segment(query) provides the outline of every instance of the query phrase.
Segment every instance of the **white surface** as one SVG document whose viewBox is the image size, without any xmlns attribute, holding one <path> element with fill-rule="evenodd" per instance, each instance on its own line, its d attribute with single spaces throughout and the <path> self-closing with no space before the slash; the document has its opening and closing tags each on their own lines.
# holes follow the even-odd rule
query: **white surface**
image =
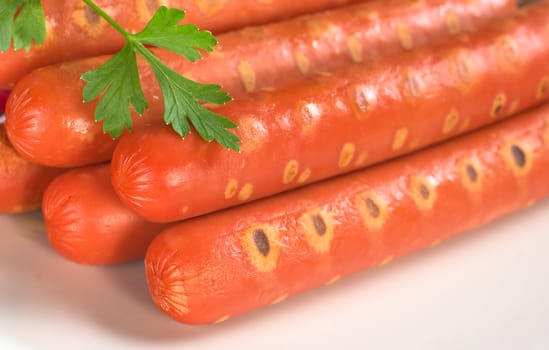
<svg viewBox="0 0 549 350">
<path fill-rule="evenodd" d="M 333 285 L 300 295 L 274 306 L 213 326 L 187 326 L 176 323 L 159 312 L 149 299 L 141 262 L 114 267 L 94 267 L 80 266 L 58 257 L 48 246 L 42 223 L 36 215 L 0 216 L 0 349 L 249 349 L 259 350 L 280 349 L 480 349 L 549 350 L 549 201 L 545 200 L 526 210 L 417 254 L 403 258 L 383 267 L 346 278 Z"/>
</svg>

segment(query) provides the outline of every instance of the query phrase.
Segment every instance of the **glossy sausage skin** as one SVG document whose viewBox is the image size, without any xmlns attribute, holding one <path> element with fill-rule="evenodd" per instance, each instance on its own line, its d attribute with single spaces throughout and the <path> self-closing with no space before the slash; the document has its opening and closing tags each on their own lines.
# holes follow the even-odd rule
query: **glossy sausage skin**
<svg viewBox="0 0 549 350">
<path fill-rule="evenodd" d="M 412 4 L 407 0 L 377 0 L 277 23 L 235 31 L 218 36 L 219 43 L 215 52 L 193 64 L 182 58 L 161 50 L 155 50 L 162 60 L 186 76 L 200 81 L 219 84 L 232 95 L 268 89 L 287 81 L 334 69 L 354 61 L 362 62 L 447 38 L 460 31 L 471 31 L 494 18 L 512 12 L 514 1 L 498 0 L 475 2 L 464 0 L 417 2 Z M 102 125 L 94 122 L 95 103 L 85 104 L 81 103 L 83 83 L 80 75 L 105 61 L 105 56 L 45 68 L 29 74 L 16 85 L 8 110 L 8 133 L 15 147 L 28 158 L 40 164 L 69 167 L 101 162 L 110 159 L 116 142 L 102 132 Z M 149 69 L 141 65 L 143 87 L 150 107 L 141 118 L 134 115 L 135 126 L 161 121 L 163 113 L 161 94 L 154 77 Z"/>
<path fill-rule="evenodd" d="M 166 225 L 150 223 L 140 217 L 122 205 L 112 189 L 110 182 L 109 168 L 108 164 L 99 165 L 79 168 L 68 171 L 55 179 L 48 187 L 44 195 L 42 207 L 48 238 L 51 245 L 60 255 L 72 261 L 83 264 L 98 265 L 107 265 L 127 262 L 133 260 L 143 258 L 148 244 Z"/>
<path fill-rule="evenodd" d="M 10 87 L 26 74 L 39 67 L 80 58 L 112 53 L 121 48 L 124 42 L 120 34 L 111 27 L 80 0 L 41 0 L 46 17 L 46 40 L 44 44 L 32 46 L 30 52 L 9 50 L 5 53 L 0 53 L 0 87 Z M 186 10 L 186 23 L 192 23 L 205 30 L 209 30 L 217 33 L 253 24 L 260 24 L 314 11 L 318 11 L 358 1 L 359 0 L 306 0 L 302 1 L 282 0 L 263 1 L 259 0 L 215 0 L 139 0 L 135 1 L 123 0 L 96 0 L 95 3 L 101 7 L 123 27 L 130 32 L 136 32 L 142 29 L 160 5 Z"/>
<path fill-rule="evenodd" d="M 207 144 L 193 134 L 182 140 L 167 127 L 161 126 L 136 131 L 120 139 L 111 162 L 114 189 L 128 206 L 149 220 L 161 222 L 175 221 L 260 198 L 360 168 L 395 157 L 494 122 L 549 98 L 549 35 L 540 30 L 549 20 L 549 3 L 545 2 L 482 31 L 438 46 L 390 57 L 370 65 L 355 65 L 274 91 L 239 97 L 216 111 L 232 119 L 240 126 L 237 132 L 242 141 L 240 153 L 229 151 L 214 143 Z"/>
<path fill-rule="evenodd" d="M 56 169 L 34 164 L 20 156 L 11 145 L 6 135 L 4 127 L 0 123 L 0 213 L 22 213 L 36 210 L 40 208 L 42 197 L 47 185 L 58 175 L 64 170 Z"/>
<path fill-rule="evenodd" d="M 152 297 L 156 305 L 169 316 L 181 322 L 195 324 L 220 322 L 248 311 L 279 302 L 292 295 L 333 282 L 346 275 L 384 264 L 403 255 L 434 245 L 454 235 L 483 225 L 495 219 L 530 205 L 549 194 L 549 104 L 538 109 L 470 134 L 384 164 L 308 186 L 242 206 L 206 215 L 177 224 L 162 232 L 150 245 L 145 260 L 147 279 Z"/>
</svg>

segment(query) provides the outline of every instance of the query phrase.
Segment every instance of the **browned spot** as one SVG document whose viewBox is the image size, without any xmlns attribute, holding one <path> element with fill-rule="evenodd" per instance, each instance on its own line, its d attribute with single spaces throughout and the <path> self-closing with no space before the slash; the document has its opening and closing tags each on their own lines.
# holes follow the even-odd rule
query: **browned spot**
<svg viewBox="0 0 549 350">
<path fill-rule="evenodd" d="M 401 149 L 405 143 L 407 139 L 408 135 L 408 129 L 406 128 L 399 128 L 395 133 L 392 144 L 392 150 L 396 151 Z"/>
<path fill-rule="evenodd" d="M 518 50 L 514 41 L 508 36 L 504 36 L 497 39 L 496 44 L 496 53 L 498 60 L 500 64 L 503 69 L 509 72 L 517 72 L 517 68 L 519 64 L 519 57 Z"/>
<path fill-rule="evenodd" d="M 413 150 L 419 147 L 420 141 L 419 137 L 416 136 L 409 144 L 408 146 L 410 150 Z"/>
<path fill-rule="evenodd" d="M 294 58 L 296 62 L 298 68 L 300 72 L 304 75 L 308 74 L 310 70 L 310 62 L 308 58 L 301 52 L 295 52 L 294 54 Z"/>
<path fill-rule="evenodd" d="M 238 66 L 238 70 L 240 78 L 247 92 L 254 92 L 256 85 L 256 75 L 254 69 L 248 61 L 241 61 Z"/>
<path fill-rule="evenodd" d="M 77 2 L 75 5 L 74 11 L 72 14 L 72 18 L 75 24 L 83 31 L 87 34 L 93 37 L 96 37 L 103 33 L 104 29 L 106 28 L 107 22 L 101 18 L 98 14 L 84 3 L 82 2 Z"/>
<path fill-rule="evenodd" d="M 146 23 L 152 16 L 160 6 L 169 6 L 169 0 L 137 0 L 136 3 L 136 8 L 140 18 L 142 22 Z"/>
<path fill-rule="evenodd" d="M 429 188 L 423 183 L 419 185 L 419 192 L 423 199 L 428 199 L 430 197 L 430 193 Z"/>
<path fill-rule="evenodd" d="M 436 189 L 430 182 L 427 178 L 420 176 L 411 176 L 409 185 L 413 199 L 417 206 L 422 210 L 428 210 L 432 209 L 437 197 Z"/>
<path fill-rule="evenodd" d="M 519 107 L 519 101 L 520 100 L 517 99 L 513 100 L 509 107 L 508 111 L 508 115 L 511 115 L 516 113 Z"/>
<path fill-rule="evenodd" d="M 492 117 L 496 117 L 501 115 L 506 102 L 506 96 L 504 93 L 500 93 L 498 94 L 497 94 L 493 101 L 490 111 L 490 116 Z"/>
<path fill-rule="evenodd" d="M 297 160 L 290 160 L 286 165 L 283 174 L 282 183 L 284 184 L 288 184 L 292 182 L 294 180 L 298 173 L 299 169 L 299 164 Z"/>
<path fill-rule="evenodd" d="M 537 88 L 536 93 L 536 97 L 539 99 L 543 99 L 541 98 L 547 97 L 547 94 L 549 90 L 549 76 L 544 76 L 540 81 Z"/>
<path fill-rule="evenodd" d="M 475 168 L 470 164 L 466 166 L 465 171 L 467 175 L 467 178 L 472 182 L 476 183 L 478 180 L 478 174 Z"/>
<path fill-rule="evenodd" d="M 338 165 L 340 168 L 344 168 L 348 166 L 351 162 L 354 156 L 355 152 L 355 145 L 352 143 L 345 143 L 341 149 L 338 161 Z"/>
<path fill-rule="evenodd" d="M 416 73 L 408 70 L 404 70 L 401 74 L 402 84 L 403 90 L 408 97 L 413 101 L 421 97 L 422 92 L 421 91 L 421 86 Z"/>
<path fill-rule="evenodd" d="M 168 6 L 169 0 L 165 0 L 161 1 L 157 0 L 146 0 L 145 2 L 148 9 L 151 15 L 154 14 L 157 9 L 161 6 Z"/>
<path fill-rule="evenodd" d="M 408 90 L 411 94 L 413 97 L 418 98 L 421 96 L 420 86 L 417 79 L 416 79 L 415 75 L 409 73 L 407 81 Z"/>
<path fill-rule="evenodd" d="M 512 140 L 508 140 L 502 149 L 502 154 L 508 168 L 517 176 L 526 175 L 531 169 L 533 161 L 532 151 L 524 144 L 518 141 Z"/>
<path fill-rule="evenodd" d="M 248 200 L 251 196 L 253 192 L 253 185 L 249 183 L 248 183 L 243 186 L 242 187 L 238 193 L 238 196 L 237 196 L 240 201 L 244 201 Z"/>
<path fill-rule="evenodd" d="M 398 23 L 396 26 L 396 29 L 398 37 L 403 48 L 408 50 L 413 48 L 413 40 L 411 35 L 410 34 L 406 25 L 402 23 Z"/>
<path fill-rule="evenodd" d="M 317 73 L 319 75 L 317 76 L 324 77 L 328 77 L 333 76 L 333 73 L 328 71 L 321 71 Z"/>
<path fill-rule="evenodd" d="M 366 151 L 362 151 L 357 157 L 355 161 L 355 166 L 362 166 L 365 164 L 368 157 L 368 153 Z"/>
<path fill-rule="evenodd" d="M 471 73 L 470 71 L 468 62 L 463 55 L 458 55 L 455 60 L 454 63 L 455 61 L 456 70 L 460 79 L 464 84 L 468 85 L 472 82 Z"/>
<path fill-rule="evenodd" d="M 212 51 L 204 53 L 204 58 L 211 59 L 222 59 L 226 57 L 226 56 L 223 45 L 221 44 L 219 44 L 215 46 Z M 187 72 L 185 72 L 185 76 L 187 76 Z"/>
<path fill-rule="evenodd" d="M 305 25 L 307 30 L 311 35 L 316 37 L 320 37 L 331 31 L 334 27 L 333 24 L 328 21 L 322 19 L 311 17 L 307 17 L 305 20 Z"/>
<path fill-rule="evenodd" d="M 524 152 L 520 147 L 516 145 L 512 145 L 511 150 L 512 155 L 516 165 L 521 168 L 524 168 L 526 164 L 526 156 Z"/>
<path fill-rule="evenodd" d="M 354 204 L 356 209 L 362 218 L 365 225 L 369 231 L 376 231 L 382 228 L 388 217 L 387 203 L 378 195 L 371 191 L 366 191 L 357 195 L 354 200 Z"/>
<path fill-rule="evenodd" d="M 354 36 L 350 36 L 347 40 L 346 42 L 349 53 L 351 57 L 354 62 L 358 63 L 363 61 L 363 51 L 362 46 L 359 40 Z"/>
<path fill-rule="evenodd" d="M 376 95 L 374 90 L 370 86 L 362 84 L 358 84 L 350 87 L 348 91 L 349 96 L 352 102 L 353 109 L 358 119 L 362 120 L 366 118 L 370 110 L 370 100 L 374 100 Z"/>
<path fill-rule="evenodd" d="M 238 123 L 238 134 L 241 140 L 241 151 L 245 153 L 253 152 L 257 150 L 262 147 L 265 142 L 268 133 L 267 129 L 259 119 L 252 117 L 241 117 Z"/>
<path fill-rule="evenodd" d="M 326 227 L 326 223 L 325 223 L 323 218 L 318 214 L 313 214 L 315 215 L 311 215 L 311 219 L 313 223 L 314 228 L 318 235 L 323 236 L 326 232 L 327 228 Z"/>
<path fill-rule="evenodd" d="M 378 218 L 380 214 L 380 210 L 378 206 L 371 198 L 367 198 L 366 202 L 366 206 L 370 214 L 373 218 Z"/>
<path fill-rule="evenodd" d="M 456 109 L 452 109 L 445 118 L 442 130 L 443 134 L 447 134 L 453 131 L 456 127 L 459 121 L 459 113 Z"/>
<path fill-rule="evenodd" d="M 468 129 L 471 123 L 471 117 L 468 116 L 468 117 L 463 118 L 460 127 L 459 127 L 462 132 Z"/>
<path fill-rule="evenodd" d="M 315 129 L 319 121 L 322 116 L 322 111 L 320 105 L 314 102 L 310 102 L 300 101 L 298 104 L 298 108 L 297 110 L 298 116 L 297 116 L 302 128 L 302 133 L 306 135 L 311 134 Z"/>
<path fill-rule="evenodd" d="M 253 239 L 257 249 L 263 256 L 267 256 L 268 255 L 270 251 L 270 247 L 268 238 L 265 232 L 261 229 L 257 229 L 253 231 Z"/>
<path fill-rule="evenodd" d="M 379 18 L 379 13 L 371 9 L 360 8 L 356 13 L 357 16 L 362 19 L 369 20 L 374 20 Z"/>
<path fill-rule="evenodd" d="M 546 146 L 549 146 L 549 118 L 548 116 L 545 120 L 545 125 L 543 133 L 543 140 Z"/>
<path fill-rule="evenodd" d="M 99 15 L 99 14 L 89 7 L 85 7 L 84 12 L 85 18 L 88 23 L 93 26 L 99 24 L 101 18 Z"/>
<path fill-rule="evenodd" d="M 251 227 L 241 233 L 241 244 L 245 251 L 249 261 L 256 269 L 262 272 L 268 272 L 273 270 L 276 266 L 279 254 L 279 234 L 272 226 L 259 224 Z"/>
<path fill-rule="evenodd" d="M 311 172 L 310 168 L 306 168 L 298 177 L 297 182 L 301 184 L 302 183 L 306 182 L 309 178 L 311 174 Z"/>
<path fill-rule="evenodd" d="M 300 216 L 299 220 L 298 220 L 303 234 L 308 244 L 318 253 L 327 253 L 330 249 L 331 242 L 334 236 L 334 221 L 329 212 L 321 209 L 314 208 L 309 210 Z"/>
<path fill-rule="evenodd" d="M 460 27 L 459 18 L 455 13 L 451 12 L 447 12 L 445 15 L 445 22 L 449 33 L 452 35 L 458 34 L 460 31 Z"/>
<path fill-rule="evenodd" d="M 458 161 L 458 167 L 460 174 L 461 181 L 466 189 L 472 192 L 477 192 L 482 188 L 483 178 L 484 175 L 480 163 L 475 159 L 465 158 Z"/>
<path fill-rule="evenodd" d="M 471 61 L 470 54 L 469 52 L 463 49 L 456 49 L 451 51 L 447 58 L 448 65 L 448 69 L 455 77 L 457 81 L 457 85 L 459 89 L 462 94 L 467 94 L 471 89 L 475 83 L 474 78 L 474 65 Z"/>
<path fill-rule="evenodd" d="M 224 6 L 224 1 L 220 0 L 194 0 L 195 3 L 201 12 L 207 16 L 212 16 L 217 14 L 220 13 Z"/>
</svg>

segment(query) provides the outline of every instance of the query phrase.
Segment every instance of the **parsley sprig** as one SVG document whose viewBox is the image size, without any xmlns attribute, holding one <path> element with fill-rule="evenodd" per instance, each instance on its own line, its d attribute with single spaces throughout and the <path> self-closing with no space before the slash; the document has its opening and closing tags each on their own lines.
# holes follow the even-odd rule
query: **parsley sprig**
<svg viewBox="0 0 549 350">
<path fill-rule="evenodd" d="M 99 67 L 83 74 L 81 78 L 86 82 L 83 92 L 83 101 L 88 102 L 99 99 L 95 112 L 95 120 L 103 123 L 103 131 L 116 138 L 126 129 L 132 129 L 131 108 L 140 116 L 149 106 L 141 87 L 137 62 L 137 55 L 141 56 L 150 66 L 160 86 L 165 107 L 164 122 L 170 126 L 183 138 L 191 132 L 191 124 L 204 140 L 210 142 L 215 140 L 225 148 L 240 151 L 239 138 L 228 130 L 237 127 L 232 121 L 204 107 L 201 103 L 222 104 L 231 100 L 230 96 L 221 90 L 219 85 L 198 83 L 184 77 L 158 59 L 148 47 L 152 46 L 166 49 L 183 56 L 193 62 L 202 57 L 200 50 L 211 51 L 218 42 L 209 31 L 202 31 L 192 24 L 177 25 L 186 16 L 184 11 L 163 6 L 158 9 L 142 31 L 134 34 L 128 32 L 91 0 L 82 0 L 119 32 L 125 39 L 125 46 L 110 59 Z M 4 51 L 9 47 L 12 39 L 15 49 L 24 47 L 28 50 L 33 40 L 37 43 L 43 42 L 45 35 L 45 19 L 39 0 L 6 0 L 0 7 L 0 48 Z"/>
<path fill-rule="evenodd" d="M 2 0 L 0 3 L 0 52 L 4 52 L 13 44 L 14 49 L 24 49 L 28 51 L 32 43 L 42 44 L 45 40 L 46 32 L 45 16 L 40 0 Z"/>
</svg>

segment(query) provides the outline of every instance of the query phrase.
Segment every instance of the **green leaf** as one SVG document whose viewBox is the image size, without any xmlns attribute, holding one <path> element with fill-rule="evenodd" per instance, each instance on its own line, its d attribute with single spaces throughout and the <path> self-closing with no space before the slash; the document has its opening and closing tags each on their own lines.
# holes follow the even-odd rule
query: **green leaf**
<svg viewBox="0 0 549 350">
<path fill-rule="evenodd" d="M 82 0 L 117 30 L 127 40 L 124 48 L 103 65 L 96 69 L 86 73 L 81 77 L 86 83 L 83 94 L 86 103 L 100 97 L 95 113 L 95 119 L 103 122 L 103 130 L 116 138 L 123 132 L 124 128 L 132 129 L 130 104 L 138 114 L 142 114 L 148 106 L 141 87 L 136 59 L 137 54 L 142 55 L 152 68 L 162 92 L 165 110 L 164 119 L 180 136 L 185 137 L 191 130 L 191 124 L 202 138 L 208 141 L 216 141 L 226 148 L 239 151 L 239 138 L 228 130 L 237 126 L 233 122 L 205 108 L 200 102 L 221 104 L 232 100 L 227 93 L 220 91 L 221 87 L 213 84 L 201 84 L 185 78 L 159 60 L 145 45 L 157 46 L 177 53 L 192 61 L 202 57 L 199 49 L 211 50 L 217 42 L 210 32 L 198 30 L 194 25 L 178 25 L 186 14 L 180 10 L 160 7 L 143 30 L 136 34 L 131 34 L 126 31 L 91 0 Z"/>
<path fill-rule="evenodd" d="M 126 44 L 121 51 L 120 51 L 104 64 L 96 69 L 85 73 L 81 78 L 88 83 L 84 87 L 83 93 L 84 101 L 88 102 L 93 100 L 103 93 L 100 101 L 97 106 L 95 113 L 95 121 L 103 121 L 103 130 L 108 133 L 113 137 L 118 137 L 122 132 L 125 127 L 131 130 L 132 122 L 130 108 L 130 104 L 138 114 L 142 114 L 148 105 L 141 88 L 138 71 L 136 57 L 132 44 Z"/>
<path fill-rule="evenodd" d="M 215 140 L 224 147 L 236 151 L 240 150 L 238 137 L 226 129 L 237 128 L 236 124 L 228 119 L 211 111 L 199 104 L 196 100 L 213 103 L 221 103 L 228 102 L 231 98 L 224 92 L 220 91 L 220 86 L 209 84 L 200 84 L 187 79 L 165 65 L 154 56 L 145 54 L 146 58 L 150 64 L 159 83 L 162 93 L 165 107 L 164 118 L 165 122 L 173 128 L 180 136 L 184 137 L 191 131 L 187 119 L 190 121 L 200 136 L 208 142 Z"/>
<path fill-rule="evenodd" d="M 193 62 L 203 56 L 196 48 L 200 48 L 208 51 L 212 51 L 217 42 L 214 36 L 208 31 L 201 31 L 195 26 L 190 24 L 178 25 L 185 16 L 185 12 L 177 9 L 169 9 L 162 5 L 155 13 L 153 17 L 142 31 L 131 36 L 141 43 L 163 48 L 179 54 Z"/>
<path fill-rule="evenodd" d="M 44 42 L 46 34 L 46 25 L 44 12 L 39 0 L 2 0 L 0 3 L 0 51 L 5 51 L 10 47 L 12 42 L 15 50 L 23 48 L 28 51 L 33 42 L 40 44 Z"/>
</svg>

